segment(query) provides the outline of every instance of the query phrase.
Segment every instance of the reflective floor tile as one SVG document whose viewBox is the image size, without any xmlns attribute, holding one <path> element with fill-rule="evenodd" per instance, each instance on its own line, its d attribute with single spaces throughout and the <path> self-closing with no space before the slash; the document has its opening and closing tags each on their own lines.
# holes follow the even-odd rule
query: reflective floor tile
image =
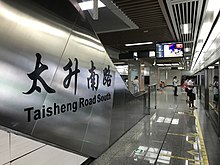
<svg viewBox="0 0 220 165">
<path fill-rule="evenodd" d="M 23 137 L 19 135 L 16 135 L 11 133 L 11 160 L 16 159 L 16 158 L 33 151 L 34 150 L 35 150 L 40 147 L 45 146 L 45 144 L 39 142 Z"/>
<path fill-rule="evenodd" d="M 7 131 L 0 130 L 0 164 L 3 164 L 10 161 L 10 157 L 9 144 L 9 133 L 5 132 Z"/>
<path fill-rule="evenodd" d="M 48 164 L 55 165 L 78 165 L 80 164 L 88 158 L 78 155 L 65 151 L 49 146 L 47 146 L 42 148 L 15 161 L 10 164 L 13 165 L 30 165 L 30 161 L 31 163 L 31 165 L 50 165 Z"/>
</svg>

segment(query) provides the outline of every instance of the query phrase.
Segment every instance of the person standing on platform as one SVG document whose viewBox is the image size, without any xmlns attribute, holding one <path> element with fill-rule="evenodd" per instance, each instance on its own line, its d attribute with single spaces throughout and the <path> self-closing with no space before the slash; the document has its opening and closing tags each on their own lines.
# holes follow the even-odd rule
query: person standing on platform
<svg viewBox="0 0 220 165">
<path fill-rule="evenodd" d="M 183 84 L 182 88 L 186 93 L 186 102 L 188 103 L 189 102 L 187 94 L 188 88 L 188 83 L 189 79 L 187 78 Z"/>
<path fill-rule="evenodd" d="M 189 80 L 187 86 L 188 86 L 187 89 L 188 87 L 187 94 L 188 98 L 189 96 L 189 109 L 194 110 L 192 109 L 196 109 L 198 108 L 194 106 L 194 101 L 196 98 L 196 94 L 194 85 L 193 78 L 189 78 L 191 79 Z"/>
<path fill-rule="evenodd" d="M 139 83 L 138 76 L 135 76 L 134 81 L 133 79 L 132 83 L 134 87 L 134 93 L 139 92 Z"/>
<path fill-rule="evenodd" d="M 219 77 L 218 76 L 214 76 L 213 80 L 214 78 L 213 83 L 213 94 L 214 98 L 213 98 L 215 106 L 214 108 L 217 109 L 218 102 L 219 96 L 219 85 L 218 81 Z"/>
<path fill-rule="evenodd" d="M 163 86 L 163 82 L 161 80 L 159 86 L 160 86 L 160 90 L 162 90 Z"/>
<path fill-rule="evenodd" d="M 177 91 L 178 81 L 176 76 L 173 77 L 173 82 L 174 92 L 174 96 L 178 96 L 177 93 Z"/>
</svg>

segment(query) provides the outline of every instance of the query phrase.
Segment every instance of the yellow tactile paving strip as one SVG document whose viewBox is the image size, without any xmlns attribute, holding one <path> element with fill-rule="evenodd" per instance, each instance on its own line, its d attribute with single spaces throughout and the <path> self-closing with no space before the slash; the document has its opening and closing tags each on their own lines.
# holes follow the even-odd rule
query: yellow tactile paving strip
<svg viewBox="0 0 220 165">
<path fill-rule="evenodd" d="M 202 154 L 203 162 L 204 165 L 209 165 L 209 163 L 207 155 L 206 148 L 204 142 L 204 140 L 202 134 L 200 125 L 197 112 L 195 110 L 194 115 L 196 119 L 196 124 L 199 138 L 200 142 L 201 150 Z"/>
<path fill-rule="evenodd" d="M 183 114 L 190 116 L 191 117 L 195 117 L 195 121 L 196 131 L 195 133 L 189 133 L 185 134 L 177 133 L 168 132 L 167 134 L 169 135 L 176 136 L 187 137 L 195 140 L 189 140 L 188 142 L 192 144 L 192 146 L 195 142 L 198 146 L 198 151 L 192 150 L 186 152 L 195 157 L 194 158 L 190 158 L 179 156 L 163 154 L 160 154 L 160 156 L 171 157 L 169 158 L 175 159 L 184 160 L 189 162 L 189 164 L 194 165 L 194 164 L 204 165 L 209 165 L 208 159 L 206 151 L 206 149 L 203 138 L 200 125 L 199 122 L 198 115 L 196 111 L 191 111 Z"/>
</svg>

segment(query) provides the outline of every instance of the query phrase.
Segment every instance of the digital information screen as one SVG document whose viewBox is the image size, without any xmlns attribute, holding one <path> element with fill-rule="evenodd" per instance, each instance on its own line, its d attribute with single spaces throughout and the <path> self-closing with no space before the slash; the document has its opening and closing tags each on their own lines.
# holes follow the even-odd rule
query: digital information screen
<svg viewBox="0 0 220 165">
<path fill-rule="evenodd" d="M 162 43 L 160 44 L 156 44 L 156 57 L 159 58 L 174 57 L 183 57 L 184 54 L 183 49 L 184 51 L 183 47 L 183 43 Z"/>
</svg>

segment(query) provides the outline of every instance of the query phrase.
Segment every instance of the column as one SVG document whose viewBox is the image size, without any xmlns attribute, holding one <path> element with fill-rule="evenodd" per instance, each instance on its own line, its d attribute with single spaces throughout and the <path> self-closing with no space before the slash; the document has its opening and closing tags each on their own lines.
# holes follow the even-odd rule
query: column
<svg viewBox="0 0 220 165">
<path fill-rule="evenodd" d="M 134 86 L 132 84 L 133 79 L 134 81 L 135 76 L 138 76 L 139 84 L 139 88 L 140 86 L 140 81 L 142 81 L 142 78 L 140 70 L 140 61 L 136 60 L 129 60 L 128 65 L 128 87 L 132 94 L 133 92 L 134 94 Z"/>
</svg>

